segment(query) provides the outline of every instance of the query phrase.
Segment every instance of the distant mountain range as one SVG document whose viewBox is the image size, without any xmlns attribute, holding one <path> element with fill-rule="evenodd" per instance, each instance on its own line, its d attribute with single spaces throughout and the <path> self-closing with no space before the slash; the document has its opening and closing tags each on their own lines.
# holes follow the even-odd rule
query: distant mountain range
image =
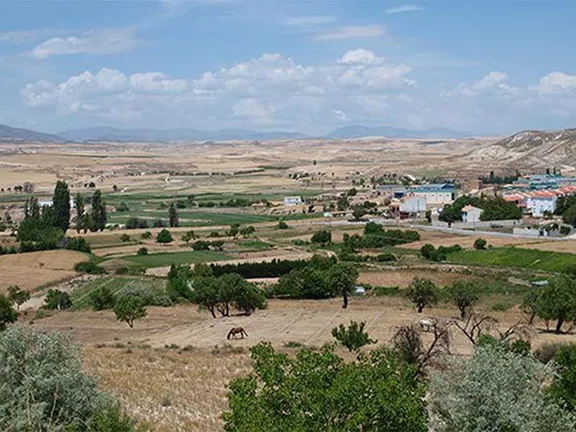
<svg viewBox="0 0 576 432">
<path fill-rule="evenodd" d="M 339 128 L 324 136 L 312 136 L 299 133 L 282 131 L 262 132 L 240 129 L 224 129 L 216 131 L 203 131 L 195 129 L 182 128 L 178 129 L 124 129 L 108 127 L 97 127 L 73 129 L 64 131 L 56 135 L 42 133 L 26 129 L 19 129 L 0 125 L 0 140 L 61 141 L 109 141 L 126 142 L 130 141 L 143 142 L 197 141 L 256 140 L 316 138 L 349 139 L 371 136 L 381 136 L 389 138 L 458 138 L 469 137 L 470 134 L 442 128 L 422 130 L 414 130 L 386 127 L 368 127 L 360 125 L 352 125 Z"/>
</svg>

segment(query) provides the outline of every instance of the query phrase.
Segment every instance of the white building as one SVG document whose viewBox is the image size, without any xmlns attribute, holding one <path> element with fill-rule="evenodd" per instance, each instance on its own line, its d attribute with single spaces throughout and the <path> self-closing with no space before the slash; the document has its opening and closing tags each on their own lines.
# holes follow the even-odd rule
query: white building
<svg viewBox="0 0 576 432">
<path fill-rule="evenodd" d="M 481 214 L 483 213 L 483 209 L 478 208 L 470 205 L 468 205 L 462 208 L 462 221 L 466 223 L 473 223 L 480 222 Z"/>
<path fill-rule="evenodd" d="M 553 213 L 556 209 L 557 199 L 558 199 L 556 195 L 550 195 L 546 196 L 542 195 L 543 196 L 533 196 L 527 199 L 527 206 L 531 211 L 532 215 L 536 217 L 540 217 L 544 216 L 545 212 Z"/>
<path fill-rule="evenodd" d="M 426 212 L 426 208 L 427 202 L 425 198 L 420 196 L 408 196 L 401 199 L 399 206 L 399 210 L 401 213 L 416 214 L 422 214 Z"/>
<path fill-rule="evenodd" d="M 410 191 L 414 196 L 425 198 L 427 206 L 436 205 L 440 205 L 451 204 L 455 200 L 456 196 L 455 190 L 453 184 L 426 184 L 413 187 Z"/>
<path fill-rule="evenodd" d="M 286 196 L 288 197 L 284 197 L 284 205 L 287 206 L 294 206 L 301 205 L 303 204 L 302 197 L 298 196 Z"/>
</svg>

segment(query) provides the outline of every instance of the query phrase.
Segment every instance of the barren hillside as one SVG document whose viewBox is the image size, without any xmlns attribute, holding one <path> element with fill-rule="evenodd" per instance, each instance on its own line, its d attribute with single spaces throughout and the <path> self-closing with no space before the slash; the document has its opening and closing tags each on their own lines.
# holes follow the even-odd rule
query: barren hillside
<svg viewBox="0 0 576 432">
<path fill-rule="evenodd" d="M 489 146 L 477 149 L 469 154 L 470 163 L 482 163 L 492 166 L 511 166 L 521 168 L 543 168 L 553 166 L 568 168 L 576 166 L 576 128 L 556 131 L 523 131 L 499 141 Z"/>
</svg>

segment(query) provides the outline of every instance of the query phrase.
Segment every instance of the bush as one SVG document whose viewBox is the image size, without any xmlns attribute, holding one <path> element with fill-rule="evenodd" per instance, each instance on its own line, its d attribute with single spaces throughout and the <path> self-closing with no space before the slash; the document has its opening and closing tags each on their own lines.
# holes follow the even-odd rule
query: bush
<svg viewBox="0 0 576 432">
<path fill-rule="evenodd" d="M 289 228 L 287 223 L 284 221 L 280 221 L 278 224 L 278 229 L 287 229 Z"/>
<path fill-rule="evenodd" d="M 86 253 L 90 253 L 91 249 L 87 241 L 82 237 L 75 237 L 73 238 L 67 238 L 65 248 L 69 250 L 73 250 L 82 252 Z"/>
<path fill-rule="evenodd" d="M 534 355 L 537 359 L 543 363 L 548 363 L 556 358 L 556 356 L 560 349 L 567 345 L 566 343 L 552 342 L 546 342 L 541 345 L 534 351 Z"/>
<path fill-rule="evenodd" d="M 477 250 L 485 250 L 487 246 L 487 242 L 486 240 L 481 238 L 477 238 L 474 242 L 473 247 Z"/>
<path fill-rule="evenodd" d="M 370 339 L 368 335 L 364 330 L 366 323 L 362 322 L 358 323 L 352 320 L 347 328 L 342 324 L 332 329 L 332 335 L 338 342 L 340 344 L 345 347 L 351 352 L 355 352 L 365 345 L 378 343 L 376 342 L 378 341 Z"/>
<path fill-rule="evenodd" d="M 126 202 L 122 201 L 118 207 L 116 208 L 116 212 L 129 212 L 130 210 Z"/>
<path fill-rule="evenodd" d="M 431 244 L 426 244 L 421 247 L 420 252 L 423 257 L 429 260 L 431 260 L 433 255 L 435 251 L 435 247 Z"/>
<path fill-rule="evenodd" d="M 94 262 L 92 261 L 85 261 L 87 262 L 83 262 L 77 263 L 74 267 L 76 272 L 82 273 L 95 274 L 103 274 L 105 273 L 105 269 L 99 266 Z"/>
<path fill-rule="evenodd" d="M 20 326 L 14 326 L 0 334 L 0 362 L 3 366 L 0 370 L 0 379 L 3 395 L 0 405 L 0 430 L 17 432 L 34 431 L 63 431 L 86 432 L 92 431 L 111 432 L 132 432 L 134 422 L 125 416 L 111 397 L 98 391 L 96 384 L 83 370 L 79 349 L 71 343 L 69 336 L 58 332 L 49 332 L 26 329 Z"/>
<path fill-rule="evenodd" d="M 45 299 L 45 309 L 56 309 L 61 310 L 68 309 L 72 306 L 72 302 L 68 293 L 59 290 L 51 289 L 47 292 Z"/>
<path fill-rule="evenodd" d="M 148 240 L 152 238 L 152 233 L 149 231 L 147 231 L 141 234 L 142 239 Z"/>
<path fill-rule="evenodd" d="M 379 287 L 374 287 L 372 291 L 373 295 L 378 296 L 397 296 L 401 294 L 402 292 L 400 288 L 401 287 L 395 286 L 397 287 L 389 287 L 377 286 Z"/>
<path fill-rule="evenodd" d="M 331 233 L 329 230 L 322 230 L 317 232 L 312 236 L 311 241 L 312 243 L 317 244 L 325 245 L 331 243 L 332 238 Z"/>
<path fill-rule="evenodd" d="M 137 251 L 137 255 L 140 256 L 145 256 L 149 254 L 148 249 L 146 247 L 142 247 Z"/>
<path fill-rule="evenodd" d="M 572 229 L 570 226 L 566 225 L 562 225 L 559 230 L 561 235 L 566 236 L 570 234 L 572 230 Z"/>
<path fill-rule="evenodd" d="M 155 219 L 152 224 L 152 227 L 157 228 L 162 228 L 166 227 L 166 226 L 165 222 L 161 219 Z"/>
<path fill-rule="evenodd" d="M 115 304 L 115 298 L 112 292 L 108 287 L 105 286 L 91 292 L 90 297 L 92 308 L 97 311 L 109 309 L 113 309 Z"/>
<path fill-rule="evenodd" d="M 16 322 L 18 316 L 17 312 L 13 309 L 11 301 L 4 295 L 0 294 L 0 332 L 6 329 L 6 324 L 8 324 Z"/>
<path fill-rule="evenodd" d="M 374 261 L 379 262 L 392 262 L 397 260 L 396 256 L 394 254 L 390 253 L 383 253 L 374 257 Z"/>
<path fill-rule="evenodd" d="M 146 219 L 142 219 L 135 217 L 130 217 L 125 224 L 125 228 L 128 229 L 139 229 L 148 228 L 148 223 Z"/>
<path fill-rule="evenodd" d="M 131 240 L 129 235 L 127 234 L 123 234 L 120 236 L 120 240 L 123 242 L 129 242 Z"/>
<path fill-rule="evenodd" d="M 157 243 L 163 243 L 163 244 L 172 242 L 173 238 L 171 234 L 167 229 L 162 229 L 158 234 L 156 240 Z"/>
</svg>

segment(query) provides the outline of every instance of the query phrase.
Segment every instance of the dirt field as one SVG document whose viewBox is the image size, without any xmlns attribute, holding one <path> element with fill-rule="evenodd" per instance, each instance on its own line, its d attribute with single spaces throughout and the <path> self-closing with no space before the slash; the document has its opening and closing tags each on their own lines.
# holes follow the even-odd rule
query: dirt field
<svg viewBox="0 0 576 432">
<path fill-rule="evenodd" d="M 478 280 L 478 277 L 464 275 L 455 273 L 437 271 L 415 270 L 385 270 L 387 271 L 367 272 L 361 272 L 358 281 L 360 283 L 366 283 L 375 286 L 407 288 L 415 278 L 426 278 L 432 280 L 436 285 L 441 286 L 449 285 L 459 280 L 468 280 L 473 281 Z"/>
<path fill-rule="evenodd" d="M 79 262 L 87 260 L 87 256 L 79 252 L 64 250 L 55 250 L 51 251 L 47 251 L 18 254 L 4 255 L 0 256 L 0 293 L 4 292 L 11 285 L 18 285 L 23 289 L 32 290 L 40 286 L 53 283 L 73 277 L 77 274 L 74 270 L 74 265 Z"/>
</svg>

